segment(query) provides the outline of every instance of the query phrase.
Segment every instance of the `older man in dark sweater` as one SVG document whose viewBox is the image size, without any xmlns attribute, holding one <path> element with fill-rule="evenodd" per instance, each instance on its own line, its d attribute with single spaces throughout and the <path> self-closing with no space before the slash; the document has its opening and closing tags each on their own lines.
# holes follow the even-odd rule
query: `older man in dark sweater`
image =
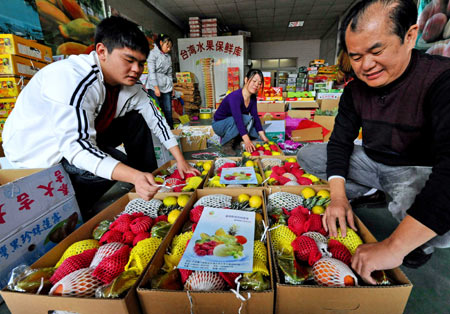
<svg viewBox="0 0 450 314">
<path fill-rule="evenodd" d="M 401 264 L 416 268 L 428 261 L 435 247 L 450 247 L 450 190 L 447 186 L 450 176 L 450 58 L 426 55 L 413 49 L 418 33 L 416 4 L 411 0 L 374 0 L 360 2 L 350 11 L 344 22 L 341 36 L 344 48 L 348 53 L 356 79 L 346 87 L 340 101 L 335 127 L 328 145 L 311 145 L 301 149 L 298 155 L 299 163 L 309 171 L 330 180 L 331 202 L 323 218 L 324 226 L 333 235 L 337 235 L 337 223 L 345 236 L 347 224 L 355 230 L 352 208 L 348 199 L 359 196 L 371 188 L 382 190 L 392 198 L 388 208 L 400 223 L 396 230 L 384 241 L 374 244 L 361 245 L 352 259 L 352 267 L 369 283 L 376 282 L 370 275 L 372 271 L 397 267 Z M 363 134 L 363 146 L 353 144 L 361 126 Z"/>
</svg>

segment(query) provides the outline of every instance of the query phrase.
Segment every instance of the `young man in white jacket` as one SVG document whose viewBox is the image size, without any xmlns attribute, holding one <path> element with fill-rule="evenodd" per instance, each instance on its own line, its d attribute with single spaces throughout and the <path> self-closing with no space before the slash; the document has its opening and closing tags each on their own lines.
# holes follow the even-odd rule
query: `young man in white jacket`
<svg viewBox="0 0 450 314">
<path fill-rule="evenodd" d="M 150 172 L 157 168 L 151 134 L 152 131 L 174 156 L 181 174 L 190 172 L 197 173 L 185 160 L 167 123 L 148 96 L 138 80 L 142 73 L 149 50 L 147 39 L 134 23 L 120 17 L 111 17 L 104 20 L 98 25 L 95 37 L 95 51 L 88 55 L 73 56 L 46 66 L 33 77 L 17 99 L 16 106 L 5 124 L 3 135 L 5 156 L 17 168 L 31 168 L 48 167 L 61 162 L 70 175 L 81 210 L 86 217 L 91 206 L 111 187 L 115 180 L 134 184 L 137 192 L 143 199 L 148 200 L 157 192 L 158 188 Z M 114 148 L 123 143 L 126 155 Z"/>
</svg>

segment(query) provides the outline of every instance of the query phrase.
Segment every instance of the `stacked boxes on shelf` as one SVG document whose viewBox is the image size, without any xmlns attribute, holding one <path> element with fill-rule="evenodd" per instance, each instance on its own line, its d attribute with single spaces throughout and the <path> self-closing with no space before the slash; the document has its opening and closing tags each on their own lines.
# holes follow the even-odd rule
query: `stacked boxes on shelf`
<svg viewBox="0 0 450 314">
<path fill-rule="evenodd" d="M 200 18 L 198 17 L 189 17 L 189 21 L 190 33 L 189 37 L 192 38 L 196 38 L 201 37 L 201 27 Z"/>
<path fill-rule="evenodd" d="M 217 35 L 217 18 L 211 18 L 207 19 L 202 19 L 202 37 L 216 37 Z"/>
<path fill-rule="evenodd" d="M 292 74 L 289 74 L 287 81 L 287 83 L 286 90 L 291 92 L 295 92 L 296 91 L 297 75 L 296 73 Z"/>
<path fill-rule="evenodd" d="M 228 76 L 227 74 L 228 80 L 228 85 L 227 89 L 231 92 L 236 90 L 240 88 L 240 74 L 239 67 L 228 67 Z"/>
<path fill-rule="evenodd" d="M 188 72 L 176 72 L 177 82 L 174 86 L 174 90 L 182 93 L 182 98 L 184 102 L 183 110 L 184 108 L 184 114 L 191 116 L 198 116 L 199 112 L 199 109 L 201 105 L 201 101 L 200 92 L 198 88 L 198 83 L 195 83 L 195 79 L 192 72 Z"/>
<path fill-rule="evenodd" d="M 205 92 L 204 99 L 204 107 L 209 108 L 214 108 L 215 104 L 215 94 L 214 71 L 214 58 L 204 58 L 200 60 L 202 68 L 204 88 Z"/>
<path fill-rule="evenodd" d="M 32 76 L 40 69 L 52 61 L 52 55 L 51 48 L 12 34 L 0 34 L 0 141 L 4 123 L 14 107 L 17 97 Z"/>
</svg>

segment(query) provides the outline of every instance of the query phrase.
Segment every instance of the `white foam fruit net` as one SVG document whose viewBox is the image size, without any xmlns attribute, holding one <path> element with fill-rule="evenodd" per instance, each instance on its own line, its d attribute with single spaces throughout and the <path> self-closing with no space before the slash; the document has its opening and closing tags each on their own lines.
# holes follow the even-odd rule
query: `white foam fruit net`
<svg viewBox="0 0 450 314">
<path fill-rule="evenodd" d="M 97 251 L 90 265 L 91 268 L 94 268 L 98 266 L 101 261 L 105 258 L 110 256 L 113 254 L 122 247 L 125 245 L 119 242 L 112 242 L 101 246 Z"/>
<path fill-rule="evenodd" d="M 269 168 L 276 166 L 281 166 L 282 162 L 280 159 L 272 158 L 261 158 L 261 162 L 264 170 L 265 169 L 271 167 Z"/>
<path fill-rule="evenodd" d="M 328 244 L 328 240 L 325 236 L 318 232 L 315 232 L 311 231 L 309 232 L 304 233 L 301 235 L 307 236 L 313 239 L 316 243 L 320 242 L 326 244 Z"/>
<path fill-rule="evenodd" d="M 209 195 L 201 197 L 194 205 L 194 207 L 199 206 L 218 208 L 222 208 L 231 207 L 231 205 L 232 197 L 227 195 L 219 194 L 211 194 L 213 195 Z"/>
<path fill-rule="evenodd" d="M 215 169 L 217 169 L 224 165 L 224 164 L 228 163 L 232 163 L 236 164 L 236 161 L 231 159 L 225 158 L 218 158 L 218 160 L 217 158 L 215 162 L 214 166 L 215 164 Z"/>
<path fill-rule="evenodd" d="M 344 263 L 339 260 L 329 257 L 323 257 L 313 265 L 313 275 L 314 279 L 319 285 L 326 286 L 344 287 L 345 286 L 355 286 L 359 284 L 356 277 L 349 267 Z"/>
<path fill-rule="evenodd" d="M 91 268 L 84 268 L 73 272 L 66 276 L 55 284 L 50 291 L 48 295 L 54 295 L 55 291 L 59 295 L 65 296 L 88 297 L 94 297 L 96 289 L 104 284 L 92 275 L 93 269 Z M 62 284 L 62 288 L 60 287 Z"/>
<path fill-rule="evenodd" d="M 198 291 L 209 291 L 224 290 L 226 286 L 226 282 L 217 272 L 199 271 L 194 271 L 189 277 L 185 283 L 184 288 L 185 290 Z"/>
<path fill-rule="evenodd" d="M 152 218 L 156 218 L 158 215 L 158 211 L 160 207 L 161 207 L 163 203 L 161 200 L 153 199 L 149 201 L 146 201 L 140 198 L 136 198 L 136 199 L 131 200 L 126 206 L 123 212 L 121 213 L 124 213 L 131 214 L 140 212 Z"/>
<path fill-rule="evenodd" d="M 277 192 L 270 194 L 268 197 L 268 209 L 270 213 L 273 209 L 279 208 L 283 208 L 289 211 L 303 204 L 303 197 L 298 195 L 286 192 Z"/>
</svg>

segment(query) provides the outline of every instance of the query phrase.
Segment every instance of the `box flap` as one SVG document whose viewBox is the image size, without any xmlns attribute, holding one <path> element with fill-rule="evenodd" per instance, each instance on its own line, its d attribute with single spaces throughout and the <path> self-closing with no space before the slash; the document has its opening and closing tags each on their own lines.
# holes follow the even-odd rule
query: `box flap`
<svg viewBox="0 0 450 314">
<path fill-rule="evenodd" d="M 323 140 L 322 128 L 320 127 L 316 127 L 312 128 L 309 128 L 300 130 L 296 130 L 292 131 L 292 135 L 291 136 L 292 140 L 297 141 L 308 141 L 319 140 Z"/>
</svg>

